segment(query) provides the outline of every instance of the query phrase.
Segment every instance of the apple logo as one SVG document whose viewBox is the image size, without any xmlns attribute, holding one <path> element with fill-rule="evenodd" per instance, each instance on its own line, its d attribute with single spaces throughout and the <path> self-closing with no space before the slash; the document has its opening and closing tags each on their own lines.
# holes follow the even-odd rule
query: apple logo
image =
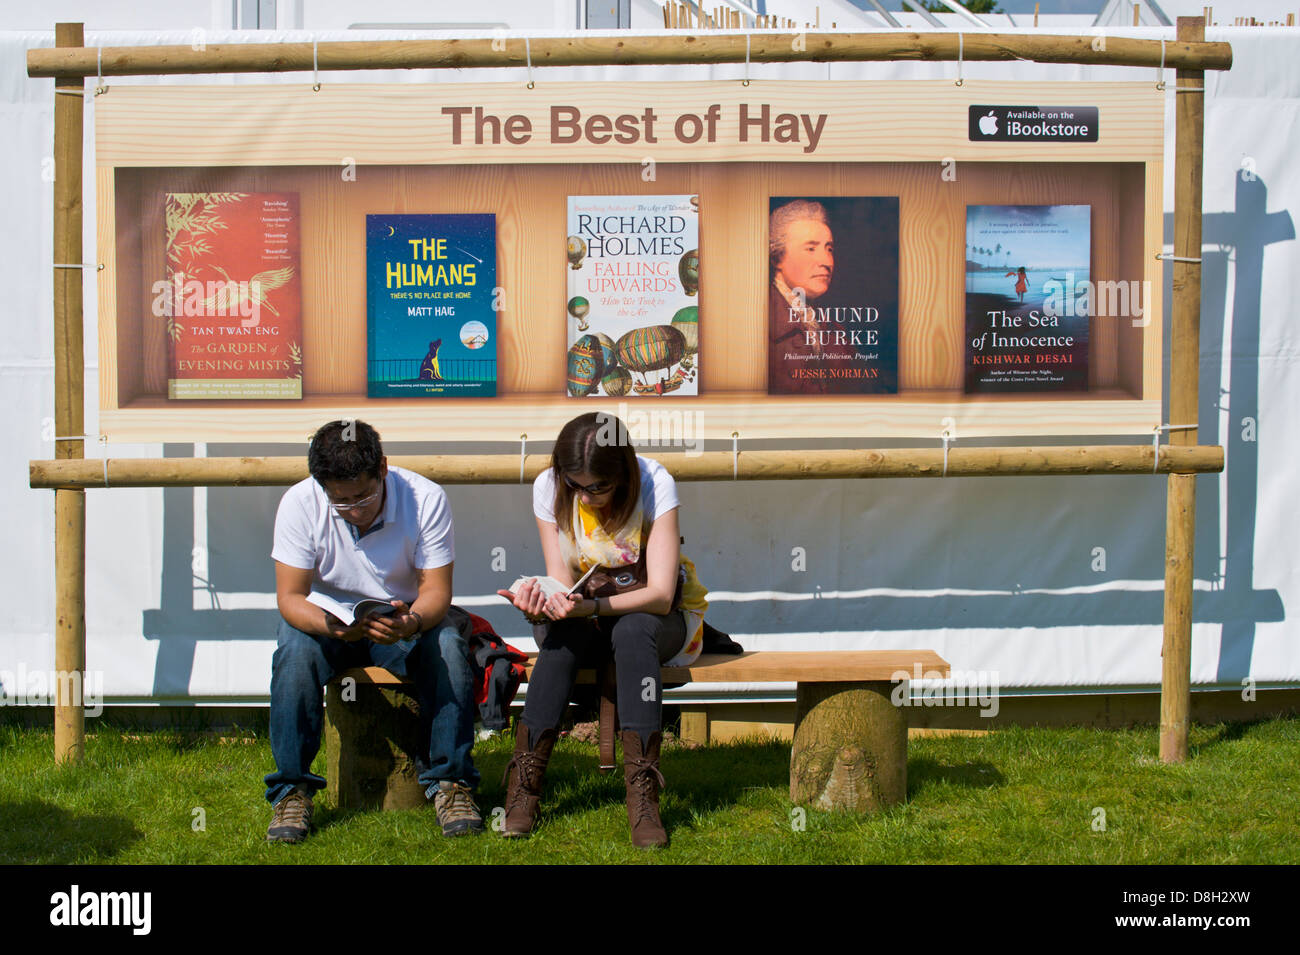
<svg viewBox="0 0 1300 955">
<path fill-rule="evenodd" d="M 997 134 L 997 120 L 994 111 L 990 110 L 988 114 L 980 118 L 979 123 L 979 128 L 982 135 L 991 136 Z"/>
</svg>

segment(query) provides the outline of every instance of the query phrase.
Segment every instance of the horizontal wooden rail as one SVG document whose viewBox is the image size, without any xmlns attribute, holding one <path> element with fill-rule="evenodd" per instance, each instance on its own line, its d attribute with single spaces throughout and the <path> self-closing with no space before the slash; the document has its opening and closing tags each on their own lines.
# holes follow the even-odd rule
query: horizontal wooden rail
<svg viewBox="0 0 1300 955">
<path fill-rule="evenodd" d="M 316 69 L 322 72 L 349 70 L 497 68 L 535 66 L 695 64 L 816 61 L 1030 61 L 1049 63 L 1225 70 L 1232 66 L 1230 43 L 1141 39 L 1095 34 L 1070 36 L 981 33 L 848 33 L 836 32 L 776 33 L 757 31 L 750 33 L 529 38 L 527 51 L 522 37 L 336 42 L 308 43 L 269 43 L 28 49 L 27 60 L 29 77 L 54 77 L 285 72 L 307 72 Z"/>
<path fill-rule="evenodd" d="M 135 458 L 37 460 L 29 462 L 31 488 L 167 487 L 172 486 L 286 486 L 308 477 L 305 457 L 242 457 L 238 458 L 147 459 Z M 744 451 L 735 458 L 728 452 L 710 452 L 693 456 L 677 453 L 654 455 L 679 481 L 935 477 L 945 476 L 943 449 L 882 449 L 878 450 L 787 451 Z M 1217 446 L 1160 447 L 1158 463 L 1150 446 L 1108 446 L 1013 447 L 949 449 L 945 472 L 948 477 L 1042 475 L 1210 473 L 1224 470 L 1224 448 Z M 521 482 L 519 456 L 497 455 L 390 456 L 389 461 L 443 484 L 508 484 Z M 530 481 L 551 462 L 548 454 L 534 454 L 524 460 L 523 480 Z"/>
</svg>

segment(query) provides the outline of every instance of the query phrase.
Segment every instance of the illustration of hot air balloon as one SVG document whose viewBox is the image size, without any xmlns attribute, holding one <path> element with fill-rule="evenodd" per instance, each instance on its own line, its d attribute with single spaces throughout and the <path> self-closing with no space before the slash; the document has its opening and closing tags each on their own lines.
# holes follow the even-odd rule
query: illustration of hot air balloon
<svg viewBox="0 0 1300 955">
<path fill-rule="evenodd" d="M 697 249 L 693 249 L 684 253 L 679 260 L 679 276 L 683 284 L 686 295 L 694 296 L 698 289 L 700 265 L 700 257 Z"/>
<path fill-rule="evenodd" d="M 567 258 L 573 270 L 577 270 L 581 268 L 581 264 L 583 259 L 587 253 L 587 244 L 581 237 L 572 235 L 567 238 Z"/>
<path fill-rule="evenodd" d="M 679 370 L 674 373 L 674 366 L 680 362 L 685 353 L 685 341 L 681 332 L 671 326 L 659 325 L 636 329 L 622 336 L 616 344 L 619 362 L 630 370 L 633 380 L 633 389 L 639 394 L 662 394 L 680 387 L 683 379 Z"/>
<path fill-rule="evenodd" d="M 615 366 L 607 372 L 601 381 L 601 386 L 607 396 L 614 397 L 622 397 L 630 391 L 632 384 L 632 378 L 627 369 L 621 366 Z"/>
<path fill-rule="evenodd" d="M 686 350 L 680 366 L 682 373 L 692 377 L 698 351 L 698 306 L 688 306 L 680 309 L 673 316 L 671 327 L 678 330 L 683 336 Z"/>
<path fill-rule="evenodd" d="M 575 397 L 585 397 L 591 394 L 599 383 L 605 370 L 602 345 L 594 335 L 584 335 L 574 342 L 568 352 L 567 367 L 567 388 L 569 393 Z"/>
<path fill-rule="evenodd" d="M 676 329 L 682 334 L 685 341 L 686 355 L 695 355 L 698 351 L 698 306 L 688 306 L 680 309 L 674 314 L 671 323 L 671 327 Z"/>
<path fill-rule="evenodd" d="M 594 333 L 594 337 L 599 341 L 602 351 L 602 356 L 604 360 L 604 371 L 607 375 L 618 363 L 617 347 L 615 342 L 609 335 L 602 333 Z"/>
<path fill-rule="evenodd" d="M 567 307 L 569 314 L 578 320 L 578 329 L 584 331 L 588 329 L 589 325 L 585 319 L 590 310 L 590 305 L 587 299 L 581 296 L 575 296 L 569 300 Z"/>
</svg>

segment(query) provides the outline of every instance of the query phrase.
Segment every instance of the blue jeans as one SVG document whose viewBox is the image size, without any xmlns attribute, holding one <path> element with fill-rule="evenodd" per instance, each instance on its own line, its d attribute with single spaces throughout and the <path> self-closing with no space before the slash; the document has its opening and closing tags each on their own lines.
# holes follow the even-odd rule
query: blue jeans
<svg viewBox="0 0 1300 955">
<path fill-rule="evenodd" d="M 277 771 L 266 776 L 266 797 L 273 805 L 298 786 L 312 794 L 325 786 L 325 780 L 309 770 L 319 750 L 323 726 L 323 686 L 338 673 L 355 666 L 378 665 L 399 676 L 409 676 L 416 684 L 420 715 L 421 751 L 427 739 L 427 760 L 417 760 L 418 780 L 431 796 L 441 780 L 462 781 L 475 788 L 480 777 L 471 760 L 475 708 L 473 680 L 466 642 L 455 627 L 442 622 L 416 636 L 387 646 L 363 640 L 350 643 L 301 631 L 281 619 L 272 665 L 270 735 Z"/>
</svg>

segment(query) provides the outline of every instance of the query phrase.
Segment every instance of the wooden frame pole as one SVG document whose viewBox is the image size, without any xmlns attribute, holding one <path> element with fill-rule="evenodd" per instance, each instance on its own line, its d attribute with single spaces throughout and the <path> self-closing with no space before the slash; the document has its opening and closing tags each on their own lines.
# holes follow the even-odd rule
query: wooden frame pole
<svg viewBox="0 0 1300 955">
<path fill-rule="evenodd" d="M 905 449 L 790 451 L 709 452 L 695 455 L 651 453 L 679 480 L 692 481 L 1000 476 L 1193 474 L 1222 471 L 1222 447 L 1161 447 L 1158 461 L 1151 446 L 1120 445 L 1114 446 L 1005 447 L 949 449 Z M 132 458 L 29 462 L 31 488 L 226 486 L 286 486 L 309 476 L 304 457 L 242 458 L 144 459 Z M 548 454 L 530 454 L 522 464 L 517 454 L 393 456 L 389 461 L 443 484 L 515 484 L 531 480 L 551 462 Z"/>
<path fill-rule="evenodd" d="M 56 79 L 54 139 L 55 177 L 54 194 L 53 263 L 55 431 L 55 456 L 62 460 L 83 458 L 84 404 L 83 270 L 79 266 L 83 261 L 82 230 L 82 168 L 84 81 L 80 76 Z M 84 712 L 82 694 L 85 665 L 85 492 L 81 489 L 55 490 L 55 667 L 61 678 L 57 680 L 54 721 L 55 761 L 80 763 L 84 755 Z M 61 23 L 56 25 L 56 43 L 59 48 L 81 47 L 85 40 L 82 23 Z"/>
<path fill-rule="evenodd" d="M 97 50 L 30 49 L 27 56 L 29 77 L 95 76 L 102 65 L 102 76 L 333 71 L 338 70 L 488 68 L 559 66 L 921 60 L 926 61 L 1031 61 L 1045 63 L 1212 69 L 1230 69 L 1232 60 L 1231 44 L 1109 37 L 1100 49 L 1093 35 L 1059 36 L 983 33 L 896 33 L 799 33 L 769 33 L 719 35 L 661 34 L 619 37 L 532 37 L 526 50 L 522 39 L 469 38 L 465 39 L 305 43 L 210 44 L 199 50 L 189 46 L 108 47 Z"/>
<path fill-rule="evenodd" d="M 1175 95 L 1176 137 L 1173 290 L 1170 381 L 1170 425 L 1198 425 L 1199 365 L 1199 327 L 1201 300 L 1202 202 L 1204 102 L 1204 71 L 1179 68 Z M 1160 740 L 1160 759 L 1165 762 L 1184 762 L 1188 755 L 1195 518 L 1195 475 L 1170 475 L 1168 487 Z M 1194 41 L 1204 38 L 1204 17 L 1179 18 L 1177 22 L 1178 41 Z M 1169 443 L 1175 446 L 1193 446 L 1198 442 L 1196 429 L 1174 431 Z"/>
</svg>

